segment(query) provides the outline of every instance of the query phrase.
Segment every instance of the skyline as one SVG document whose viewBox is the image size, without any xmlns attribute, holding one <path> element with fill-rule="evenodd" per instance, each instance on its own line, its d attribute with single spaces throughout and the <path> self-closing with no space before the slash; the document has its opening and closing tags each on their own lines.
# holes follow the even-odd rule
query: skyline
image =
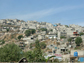
<svg viewBox="0 0 84 63">
<path fill-rule="evenodd" d="M 81 1 L 77 0 L 69 0 L 71 1 L 67 0 L 59 0 L 61 1 L 56 0 L 50 1 L 52 0 L 24 0 L 26 1 L 20 0 L 21 1 L 13 0 L 0 0 L 0 10 L 1 8 L 0 12 L 1 16 L 0 14 L 0 19 L 18 19 L 26 21 L 31 20 L 29 21 L 34 20 L 35 20 L 39 22 L 48 22 L 53 24 L 54 23 L 60 23 L 65 25 L 74 24 L 84 26 L 84 0 L 79 0 Z"/>
</svg>

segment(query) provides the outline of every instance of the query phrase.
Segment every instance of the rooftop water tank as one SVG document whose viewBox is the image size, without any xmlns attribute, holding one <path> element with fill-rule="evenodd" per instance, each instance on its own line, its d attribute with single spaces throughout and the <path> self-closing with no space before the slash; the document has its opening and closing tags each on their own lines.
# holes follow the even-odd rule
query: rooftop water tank
<svg viewBox="0 0 84 63">
<path fill-rule="evenodd" d="M 74 57 L 78 57 L 78 52 L 76 52 L 78 51 L 74 52 Z"/>
<path fill-rule="evenodd" d="M 52 26 L 56 26 L 58 25 L 54 25 Z"/>
</svg>

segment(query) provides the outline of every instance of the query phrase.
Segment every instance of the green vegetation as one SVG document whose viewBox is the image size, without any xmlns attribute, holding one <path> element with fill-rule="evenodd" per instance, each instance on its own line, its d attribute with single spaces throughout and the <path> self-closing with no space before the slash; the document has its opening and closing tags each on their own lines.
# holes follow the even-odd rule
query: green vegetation
<svg viewBox="0 0 84 63">
<path fill-rule="evenodd" d="M 25 33 L 25 34 L 27 37 L 30 36 L 30 35 L 35 33 L 37 31 L 34 29 L 28 29 L 30 30 L 26 30 Z"/>
<path fill-rule="evenodd" d="M 81 37 L 77 37 L 75 40 L 76 45 L 79 46 L 82 42 L 82 38 Z"/>
<path fill-rule="evenodd" d="M 40 45 L 42 49 L 45 49 L 46 48 L 46 44 L 43 42 L 41 42 Z"/>
<path fill-rule="evenodd" d="M 47 45 L 43 42 L 39 43 L 39 42 L 37 39 L 35 42 L 35 49 L 34 49 L 31 51 L 23 52 L 17 45 L 13 43 L 7 44 L 4 46 L 0 48 L 0 62 L 17 62 L 23 57 L 27 58 L 27 61 L 30 62 L 45 62 L 46 60 L 46 62 L 51 58 L 55 56 L 52 56 L 47 59 L 45 59 L 41 50 L 41 48 L 45 48 L 46 46 Z M 58 60 L 54 60 L 54 62 L 56 61 Z M 31 45 L 32 45 L 32 44 L 31 43 Z"/>
<path fill-rule="evenodd" d="M 53 31 L 53 29 L 50 29 L 50 31 Z"/>
<path fill-rule="evenodd" d="M 56 57 L 54 56 L 50 56 L 52 57 L 48 57 L 46 60 L 46 62 L 48 62 L 50 58 Z"/>
<path fill-rule="evenodd" d="M 9 28 L 7 28 L 6 30 L 8 33 L 9 29 Z"/>
<path fill-rule="evenodd" d="M 0 62 L 9 62 L 13 61 L 11 62 L 16 61 L 17 62 L 18 61 L 22 58 L 22 54 L 20 52 L 22 51 L 18 46 L 13 43 L 9 44 L 7 44 L 4 46 L 0 48 Z"/>
<path fill-rule="evenodd" d="M 81 31 L 79 35 L 81 35 L 79 36 L 84 35 L 83 31 L 82 33 Z"/>
<path fill-rule="evenodd" d="M 38 30 L 45 31 L 47 32 L 47 29 L 45 28 L 41 28 Z"/>
<path fill-rule="evenodd" d="M 29 51 L 25 53 L 25 57 L 27 58 L 28 62 L 45 62 L 45 59 L 43 55 L 42 54 L 40 45 L 38 40 L 36 40 L 35 45 L 35 49 L 31 51 Z"/>
<path fill-rule="evenodd" d="M 33 34 L 37 31 L 35 29 L 30 29 L 31 33 Z"/>
<path fill-rule="evenodd" d="M 30 45 L 30 49 L 33 47 L 32 44 L 33 46 L 32 42 Z"/>
<path fill-rule="evenodd" d="M 25 59 L 26 57 L 28 62 L 33 62 L 34 60 L 34 52 L 32 51 L 28 51 L 24 53 Z"/>
<path fill-rule="evenodd" d="M 0 40 L 0 45 L 4 44 L 6 42 L 4 40 Z"/>
<path fill-rule="evenodd" d="M 72 38 L 69 38 L 68 40 L 70 43 L 71 45 Z"/>
<path fill-rule="evenodd" d="M 64 36 L 59 37 L 62 39 L 63 38 L 67 38 Z"/>
<path fill-rule="evenodd" d="M 65 25 L 65 27 L 70 27 L 67 25 Z"/>
<path fill-rule="evenodd" d="M 30 30 L 26 30 L 25 33 L 25 34 L 27 37 L 30 36 Z"/>
<path fill-rule="evenodd" d="M 79 49 L 80 51 L 81 47 L 82 46 L 78 46 L 74 48 L 76 49 L 75 50 Z"/>
<path fill-rule="evenodd" d="M 42 56 L 42 53 L 40 45 L 38 40 L 36 40 L 35 45 L 34 53 L 35 61 L 40 62 L 44 62 L 45 60 L 44 56 Z"/>
<path fill-rule="evenodd" d="M 18 37 L 19 41 L 22 37 L 23 39 L 23 35 L 19 35 Z"/>
</svg>

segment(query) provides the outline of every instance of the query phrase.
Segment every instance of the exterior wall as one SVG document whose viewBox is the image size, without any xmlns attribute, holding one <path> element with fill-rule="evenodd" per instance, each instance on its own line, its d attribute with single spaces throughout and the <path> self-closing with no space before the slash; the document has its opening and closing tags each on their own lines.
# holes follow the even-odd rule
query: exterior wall
<svg viewBox="0 0 84 63">
<path fill-rule="evenodd" d="M 73 32 L 73 34 L 77 34 L 77 32 Z"/>
<path fill-rule="evenodd" d="M 84 55 L 84 51 L 82 50 L 71 50 L 71 55 L 75 56 L 74 55 L 74 52 L 77 51 L 78 52 L 78 56 L 83 55 Z"/>
<path fill-rule="evenodd" d="M 84 35 L 81 36 L 83 43 L 84 46 Z"/>
<path fill-rule="evenodd" d="M 58 31 L 58 39 L 60 39 L 60 31 Z"/>
<path fill-rule="evenodd" d="M 61 32 L 61 36 L 63 36 L 67 37 L 67 33 L 65 32 Z"/>
<path fill-rule="evenodd" d="M 56 35 L 47 35 L 45 36 L 49 38 L 49 39 L 53 38 L 57 38 Z"/>
<path fill-rule="evenodd" d="M 3 23 L 4 21 L 5 20 L 0 20 L 0 23 Z"/>
<path fill-rule="evenodd" d="M 2 31 L 6 31 L 6 29 L 2 29 Z"/>
<path fill-rule="evenodd" d="M 29 26 L 29 29 L 36 29 L 36 27 L 34 26 Z"/>
<path fill-rule="evenodd" d="M 62 55 L 63 59 L 64 62 L 67 58 L 68 61 L 70 61 L 70 54 L 66 54 L 68 55 Z"/>
<path fill-rule="evenodd" d="M 67 31 L 67 35 L 72 36 L 73 35 L 73 31 L 69 31 L 68 33 Z"/>
</svg>

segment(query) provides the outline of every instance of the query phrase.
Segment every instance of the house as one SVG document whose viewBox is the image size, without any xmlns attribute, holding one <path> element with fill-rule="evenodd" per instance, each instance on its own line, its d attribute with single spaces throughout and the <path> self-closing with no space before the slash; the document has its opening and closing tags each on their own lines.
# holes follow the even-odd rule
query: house
<svg viewBox="0 0 84 63">
<path fill-rule="evenodd" d="M 46 25 L 46 22 L 42 22 L 39 24 L 43 25 Z"/>
<path fill-rule="evenodd" d="M 19 46 L 22 50 L 23 48 L 24 50 L 25 44 L 24 42 L 20 42 Z"/>
<path fill-rule="evenodd" d="M 65 29 L 63 32 L 61 31 L 62 32 L 58 31 L 58 38 L 59 40 L 61 36 L 67 37 L 67 32 L 65 32 Z"/>
<path fill-rule="evenodd" d="M 31 43 L 35 43 L 35 41 L 36 39 L 32 36 L 28 37 L 22 39 L 25 40 L 25 44 L 31 45 L 29 44 Z"/>
<path fill-rule="evenodd" d="M 57 38 L 55 34 L 49 34 L 44 36 L 47 37 L 50 39 L 54 38 L 55 40 Z"/>
<path fill-rule="evenodd" d="M 29 26 L 29 29 L 36 29 L 36 27 L 34 26 Z"/>
<path fill-rule="evenodd" d="M 66 44 L 62 44 L 60 47 L 60 53 L 64 54 L 68 54 L 70 49 L 69 46 L 68 48 Z"/>
<path fill-rule="evenodd" d="M 48 45 L 47 48 L 52 49 L 57 49 L 57 45 L 50 44 L 52 45 Z"/>
<path fill-rule="evenodd" d="M 83 43 L 84 46 L 84 35 L 83 35 L 79 37 L 83 38 L 82 39 Z"/>
<path fill-rule="evenodd" d="M 71 50 L 70 60 L 73 61 L 78 60 L 76 61 L 84 62 L 83 58 L 84 60 L 84 50 Z"/>
<path fill-rule="evenodd" d="M 45 39 L 45 35 L 38 35 L 38 40 L 44 40 Z"/>
<path fill-rule="evenodd" d="M 67 31 L 66 33 L 64 29 L 62 33 L 61 31 L 61 36 L 63 36 L 67 37 Z"/>
<path fill-rule="evenodd" d="M 2 27 L 0 27 L 0 31 L 2 31 Z"/>
<path fill-rule="evenodd" d="M 50 49 L 46 51 L 46 54 L 52 54 L 52 49 Z"/>
<path fill-rule="evenodd" d="M 68 46 L 67 46 L 66 42 L 65 44 L 60 44 L 62 45 L 57 46 L 57 50 L 56 53 L 65 54 L 69 54 L 70 47 Z"/>
<path fill-rule="evenodd" d="M 80 35 L 76 32 L 73 32 L 73 35 L 78 36 Z"/>
<path fill-rule="evenodd" d="M 42 35 L 46 35 L 46 31 L 41 31 L 40 34 Z"/>
<path fill-rule="evenodd" d="M 72 38 L 72 42 L 75 42 L 75 40 L 77 36 L 69 36 Z"/>
</svg>

